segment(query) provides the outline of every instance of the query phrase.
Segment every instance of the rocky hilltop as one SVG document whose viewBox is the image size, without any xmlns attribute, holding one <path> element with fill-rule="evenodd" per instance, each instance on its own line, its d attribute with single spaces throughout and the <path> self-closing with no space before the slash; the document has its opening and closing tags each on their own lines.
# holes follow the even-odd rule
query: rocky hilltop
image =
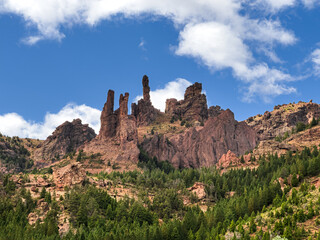
<svg viewBox="0 0 320 240">
<path fill-rule="evenodd" d="M 96 135 L 93 129 L 88 126 L 88 124 L 82 124 L 81 119 L 76 119 L 71 122 L 66 121 L 66 122 L 56 128 L 56 130 L 40 145 L 38 149 L 35 150 L 33 156 L 35 160 L 40 162 L 44 159 L 44 163 L 50 161 L 54 161 L 58 160 L 68 153 L 75 151 L 77 151 L 79 147 L 84 145 L 86 143 L 91 141 Z"/>
<path fill-rule="evenodd" d="M 247 124 L 255 129 L 259 136 L 259 140 L 268 140 L 273 139 L 277 136 L 283 135 L 287 132 L 291 132 L 294 127 L 300 122 L 305 124 L 309 124 L 313 118 L 318 119 L 320 116 L 320 105 L 311 101 L 307 103 L 301 102 L 296 104 L 292 103 L 275 106 L 272 112 L 267 111 L 262 115 L 260 114 L 253 117 L 248 118 L 246 121 Z"/>
<path fill-rule="evenodd" d="M 254 155 L 258 156 L 264 154 L 284 154 L 288 151 L 294 152 L 302 149 L 305 147 L 311 147 L 315 145 L 319 145 L 320 139 L 320 129 L 311 125 L 318 125 L 318 120 L 320 116 L 320 105 L 311 101 L 307 102 L 300 102 L 296 104 L 294 103 L 279 105 L 275 106 L 272 112 L 267 111 L 262 115 L 257 115 L 246 120 L 247 124 L 253 128 L 257 132 L 259 139 L 259 144 L 253 152 Z"/>
</svg>

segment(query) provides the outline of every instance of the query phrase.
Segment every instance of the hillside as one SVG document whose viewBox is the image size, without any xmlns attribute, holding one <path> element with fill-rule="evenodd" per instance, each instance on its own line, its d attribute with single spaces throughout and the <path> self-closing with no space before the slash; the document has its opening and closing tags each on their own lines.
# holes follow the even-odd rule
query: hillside
<svg viewBox="0 0 320 240">
<path fill-rule="evenodd" d="M 114 110 L 114 91 L 109 90 L 101 116 L 101 128 L 98 134 L 78 119 L 63 123 L 44 141 L 14 137 L 0 136 L 0 239 L 232 239 L 274 239 L 277 235 L 291 239 L 318 239 L 320 170 L 320 128 L 319 123 L 320 105 L 312 102 L 276 106 L 273 111 L 250 118 L 242 122 L 236 121 L 231 110 L 224 110 L 217 106 L 208 107 L 201 83 L 196 83 L 187 88 L 183 100 L 168 99 L 165 113 L 154 108 L 150 100 L 149 77 L 143 76 L 143 99 L 132 105 L 132 115 L 128 114 L 129 92 L 119 96 L 119 108 Z"/>
</svg>

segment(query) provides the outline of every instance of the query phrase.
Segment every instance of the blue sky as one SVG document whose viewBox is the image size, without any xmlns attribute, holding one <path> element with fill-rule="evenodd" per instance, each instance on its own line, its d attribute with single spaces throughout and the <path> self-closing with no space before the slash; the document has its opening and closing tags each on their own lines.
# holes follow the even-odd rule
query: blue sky
<svg viewBox="0 0 320 240">
<path fill-rule="evenodd" d="M 210 105 L 220 105 L 223 109 L 230 108 L 238 121 L 268 110 L 272 110 L 274 105 L 291 102 L 308 101 L 320 102 L 319 96 L 320 56 L 320 5 L 318 1 L 310 0 L 256 0 L 244 1 L 236 0 L 170 1 L 124 0 L 114 3 L 104 0 L 100 1 L 70 0 L 61 1 L 55 0 L 0 0 L 0 132 L 9 135 L 17 135 L 24 137 L 46 138 L 56 126 L 67 120 L 80 117 L 97 131 L 99 127 L 99 115 L 105 101 L 107 89 L 114 89 L 116 93 L 116 102 L 120 93 L 129 92 L 131 101 L 135 101 L 142 92 L 141 79 L 144 74 L 149 75 L 153 102 L 158 108 L 163 108 L 165 98 L 170 97 L 182 98 L 185 87 L 197 81 L 202 83 Z"/>
</svg>

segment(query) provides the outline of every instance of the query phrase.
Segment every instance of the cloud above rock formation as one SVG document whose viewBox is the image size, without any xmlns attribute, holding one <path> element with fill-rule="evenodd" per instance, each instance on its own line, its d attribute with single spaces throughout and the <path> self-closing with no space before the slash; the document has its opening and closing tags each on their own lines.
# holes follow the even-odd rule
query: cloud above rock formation
<svg viewBox="0 0 320 240">
<path fill-rule="evenodd" d="M 150 94 L 150 98 L 152 103 L 154 107 L 162 111 L 163 113 L 165 110 L 165 105 L 166 99 L 173 98 L 177 98 L 175 99 L 180 100 L 184 98 L 184 94 L 187 87 L 191 85 L 192 85 L 192 83 L 185 79 L 179 78 L 174 81 L 169 82 L 163 87 L 165 88 L 159 88 L 155 90 L 151 89 Z M 137 96 L 134 100 L 134 103 L 135 102 L 144 97 L 141 95 Z"/>
</svg>

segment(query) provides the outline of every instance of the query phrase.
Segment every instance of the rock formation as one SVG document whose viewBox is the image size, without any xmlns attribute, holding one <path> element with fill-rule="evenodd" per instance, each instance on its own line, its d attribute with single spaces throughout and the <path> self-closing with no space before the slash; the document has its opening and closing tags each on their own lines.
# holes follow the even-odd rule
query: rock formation
<svg viewBox="0 0 320 240">
<path fill-rule="evenodd" d="M 101 126 L 99 134 L 97 139 L 104 140 L 114 138 L 120 141 L 120 145 L 124 148 L 128 142 L 133 142 L 133 144 L 137 144 L 137 128 L 134 120 L 132 116 L 128 116 L 128 105 L 129 93 L 125 93 L 125 95 L 121 94 L 119 100 L 119 109 L 113 111 L 114 105 L 114 92 L 109 89 L 107 101 L 104 106 L 103 110 L 101 114 Z"/>
<path fill-rule="evenodd" d="M 223 154 L 221 158 L 219 160 L 217 164 L 217 167 L 221 168 L 226 168 L 232 166 L 237 166 L 241 164 L 240 160 L 241 159 L 237 157 L 236 154 L 229 150 L 226 154 Z"/>
<path fill-rule="evenodd" d="M 195 182 L 193 186 L 187 189 L 191 192 L 197 196 L 198 200 L 202 200 L 206 198 L 207 194 L 206 195 L 205 187 L 206 187 L 204 183 L 200 182 Z"/>
<path fill-rule="evenodd" d="M 229 110 L 224 110 L 217 117 L 209 118 L 205 123 L 203 127 L 194 127 L 187 130 L 183 133 L 171 136 L 167 135 L 155 135 L 153 138 L 144 140 L 141 145 L 151 156 L 155 156 L 160 161 L 168 160 L 176 167 L 196 167 L 210 166 L 216 164 L 223 154 L 230 150 L 238 155 L 243 154 L 247 151 L 252 149 L 256 146 L 257 138 L 255 131 L 248 126 L 245 122 L 237 122 L 234 118 L 234 114 Z"/>
<path fill-rule="evenodd" d="M 139 151 L 137 146 L 138 140 L 136 121 L 134 117 L 128 115 L 128 107 L 129 93 L 121 94 L 119 100 L 119 108 L 114 111 L 114 91 L 110 90 L 108 92 L 107 101 L 104 106 L 101 116 L 101 127 L 98 136 L 92 141 L 84 146 L 83 151 L 91 153 L 98 153 L 102 154 L 102 159 L 110 161 L 111 159 L 113 163 L 119 163 L 120 161 L 127 162 L 136 163 L 138 160 Z"/>
<path fill-rule="evenodd" d="M 148 76 L 144 75 L 142 80 L 143 90 L 143 99 L 138 100 L 138 104 L 134 103 L 132 103 L 132 115 L 136 118 L 137 126 L 144 126 L 148 125 L 155 120 L 160 113 L 160 111 L 154 108 L 151 102 L 150 97 L 150 92 L 149 81 Z"/>
<path fill-rule="evenodd" d="M 165 113 L 170 115 L 177 119 L 181 119 L 189 121 L 195 121 L 204 122 L 208 117 L 208 113 L 207 102 L 205 94 L 201 94 L 202 90 L 202 83 L 196 83 L 188 87 L 185 92 L 184 99 L 178 102 L 176 99 L 167 99 L 166 104 L 166 108 Z"/>
<path fill-rule="evenodd" d="M 296 104 L 287 104 L 275 106 L 272 112 L 267 111 L 262 115 L 258 115 L 251 117 L 246 120 L 247 124 L 251 126 L 255 129 L 259 136 L 260 140 L 268 140 L 273 139 L 277 136 L 284 136 L 285 132 L 289 132 L 295 127 L 298 122 L 302 122 L 306 124 L 310 123 L 313 118 L 318 119 L 320 116 L 320 105 L 311 101 L 308 103 L 300 102 Z"/>
<path fill-rule="evenodd" d="M 115 136 L 116 132 L 117 122 L 116 115 L 114 112 L 114 93 L 113 89 L 108 91 L 107 99 L 106 103 L 104 105 L 103 110 L 102 110 L 100 119 L 101 123 L 100 131 L 98 136 L 101 140 L 106 138 Z"/>
<path fill-rule="evenodd" d="M 34 152 L 34 158 L 37 160 L 53 160 L 58 159 L 62 157 L 66 154 L 73 151 L 77 150 L 81 146 L 86 143 L 91 141 L 96 135 L 93 129 L 88 126 L 88 124 L 82 124 L 81 119 L 76 119 L 71 122 L 66 121 L 66 122 L 59 126 L 57 128 L 41 145 L 39 149 Z"/>
<path fill-rule="evenodd" d="M 58 169 L 54 169 L 53 174 L 53 179 L 58 189 L 62 189 L 66 186 L 70 186 L 69 187 L 74 185 L 81 184 L 86 180 L 86 173 L 84 169 L 82 167 L 80 163 L 74 163 Z"/>
</svg>

